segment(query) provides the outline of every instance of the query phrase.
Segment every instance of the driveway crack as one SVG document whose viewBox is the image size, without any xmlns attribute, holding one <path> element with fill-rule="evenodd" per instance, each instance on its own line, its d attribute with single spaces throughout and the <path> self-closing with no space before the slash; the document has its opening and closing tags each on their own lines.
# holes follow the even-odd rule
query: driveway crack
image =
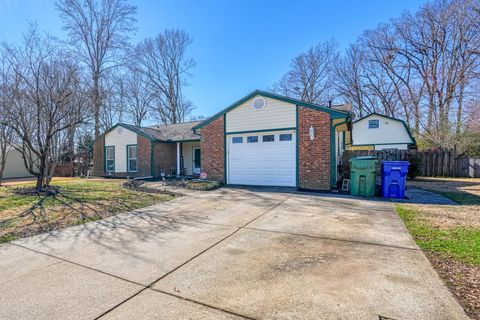
<svg viewBox="0 0 480 320">
<path fill-rule="evenodd" d="M 103 313 L 99 316 L 94 319 L 96 320 L 101 318 L 138 295 L 145 290 L 150 289 L 166 294 L 201 305 L 219 310 L 228 313 L 248 319 L 255 319 L 253 318 L 239 314 L 213 306 L 209 305 L 184 297 L 179 296 L 159 290 L 153 288 L 154 285 L 174 272 L 218 245 L 224 241 L 228 239 L 247 226 L 267 213 L 276 208 L 282 204 L 292 196 L 291 194 L 284 199 L 260 214 L 243 225 L 239 227 L 234 227 L 237 229 L 232 232 L 223 238 L 201 251 L 195 255 L 169 271 L 134 294 Z"/>
</svg>

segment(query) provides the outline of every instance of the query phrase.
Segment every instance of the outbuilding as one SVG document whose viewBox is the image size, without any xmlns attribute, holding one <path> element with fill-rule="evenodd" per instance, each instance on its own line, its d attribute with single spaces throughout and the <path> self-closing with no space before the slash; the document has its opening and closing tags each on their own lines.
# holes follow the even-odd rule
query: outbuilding
<svg viewBox="0 0 480 320">
<path fill-rule="evenodd" d="M 408 127 L 404 121 L 399 119 L 376 113 L 372 113 L 357 120 L 352 123 L 352 143 L 347 145 L 347 149 L 352 150 L 375 150 L 394 149 L 405 150 L 416 147 L 416 143 Z"/>
</svg>

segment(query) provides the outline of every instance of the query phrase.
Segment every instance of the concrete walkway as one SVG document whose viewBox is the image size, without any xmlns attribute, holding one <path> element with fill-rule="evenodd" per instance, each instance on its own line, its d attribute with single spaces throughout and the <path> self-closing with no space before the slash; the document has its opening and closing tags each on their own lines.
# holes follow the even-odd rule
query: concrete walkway
<svg viewBox="0 0 480 320">
<path fill-rule="evenodd" d="M 0 283 L 3 291 L 0 297 L 0 319 L 377 319 L 381 316 L 392 319 L 467 319 L 462 309 L 449 292 L 406 230 L 390 203 L 319 195 L 291 193 L 273 189 L 225 189 L 212 192 L 193 194 L 141 210 L 39 236 L 20 240 L 0 246 Z"/>
</svg>

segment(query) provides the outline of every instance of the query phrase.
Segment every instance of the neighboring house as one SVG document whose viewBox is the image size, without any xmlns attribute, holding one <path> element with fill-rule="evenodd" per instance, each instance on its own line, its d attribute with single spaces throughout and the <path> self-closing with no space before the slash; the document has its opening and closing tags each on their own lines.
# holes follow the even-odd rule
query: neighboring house
<svg viewBox="0 0 480 320">
<path fill-rule="evenodd" d="M 5 166 L 3 175 L 3 179 L 11 179 L 16 178 L 33 177 L 27 170 L 25 166 L 24 161 L 20 152 L 13 147 L 9 147 L 7 154 L 7 158 Z"/>
<path fill-rule="evenodd" d="M 193 132 L 192 127 L 200 122 L 199 121 L 148 127 L 141 127 L 119 123 L 111 128 L 94 142 L 94 175 L 116 177 L 156 177 L 178 175 L 192 176 L 200 174 L 201 155 L 200 150 L 200 136 Z"/>
<path fill-rule="evenodd" d="M 375 113 L 373 113 L 357 120 L 352 123 L 352 144 L 347 144 L 347 150 L 374 150 L 393 149 L 406 150 L 415 147 L 416 143 L 405 122 L 402 120 Z"/>
</svg>

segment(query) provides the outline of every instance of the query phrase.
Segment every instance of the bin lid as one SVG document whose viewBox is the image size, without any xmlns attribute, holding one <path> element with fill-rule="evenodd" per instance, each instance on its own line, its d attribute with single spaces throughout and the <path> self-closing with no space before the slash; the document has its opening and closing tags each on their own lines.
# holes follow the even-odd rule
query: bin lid
<svg viewBox="0 0 480 320">
<path fill-rule="evenodd" d="M 383 165 L 405 165 L 409 166 L 410 164 L 410 162 L 408 161 L 389 161 L 385 160 L 380 163 Z"/>
<path fill-rule="evenodd" d="M 378 158 L 373 156 L 362 156 L 360 157 L 351 158 L 350 161 L 351 163 L 351 161 L 360 160 L 378 160 Z"/>
</svg>

